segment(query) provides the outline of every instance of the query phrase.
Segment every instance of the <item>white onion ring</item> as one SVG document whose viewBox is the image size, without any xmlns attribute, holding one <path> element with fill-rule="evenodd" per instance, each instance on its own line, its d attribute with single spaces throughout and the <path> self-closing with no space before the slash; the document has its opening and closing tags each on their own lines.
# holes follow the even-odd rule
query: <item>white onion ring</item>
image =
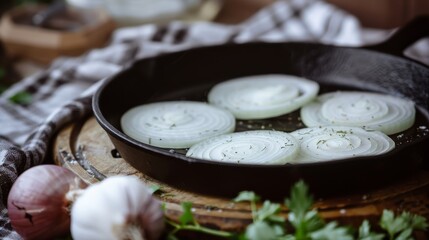
<svg viewBox="0 0 429 240">
<path fill-rule="evenodd" d="M 367 131 L 358 127 L 326 126 L 324 127 L 317 127 L 300 129 L 290 133 L 299 141 L 300 147 L 300 151 L 298 156 L 294 161 L 295 163 L 306 162 L 311 162 L 326 161 L 336 159 L 348 158 L 362 156 L 372 156 L 386 153 L 392 150 L 395 146 L 394 141 L 385 134 L 378 131 Z"/>
<path fill-rule="evenodd" d="M 294 111 L 315 98 L 319 90 L 319 86 L 316 82 L 294 76 L 286 75 L 258 75 L 239 78 L 234 79 L 217 84 L 211 89 L 208 95 L 208 99 L 209 103 L 222 107 L 232 112 L 237 119 L 261 119 L 279 116 Z"/>
<path fill-rule="evenodd" d="M 324 94 L 319 96 L 316 101 L 309 104 L 301 108 L 301 118 L 305 125 L 309 127 L 333 125 L 361 127 L 365 129 L 381 131 L 389 135 L 403 131 L 409 128 L 414 124 L 415 118 L 415 111 L 414 102 L 383 94 L 363 92 L 334 92 Z"/>
<path fill-rule="evenodd" d="M 287 133 L 278 131 L 264 130 L 239 132 L 223 135 L 208 139 L 193 146 L 187 152 L 186 156 L 196 158 L 224 162 L 247 164 L 283 164 L 292 161 L 298 153 L 298 143 L 294 137 Z"/>
<path fill-rule="evenodd" d="M 124 133 L 137 140 L 150 145 L 165 148 L 173 148 L 177 149 L 190 147 L 190 146 L 207 138 L 213 137 L 221 134 L 233 132 L 235 128 L 235 120 L 233 115 L 229 112 L 225 110 L 205 103 L 186 101 L 171 101 L 165 102 L 151 103 L 135 107 L 127 111 L 121 118 L 121 126 Z"/>
</svg>

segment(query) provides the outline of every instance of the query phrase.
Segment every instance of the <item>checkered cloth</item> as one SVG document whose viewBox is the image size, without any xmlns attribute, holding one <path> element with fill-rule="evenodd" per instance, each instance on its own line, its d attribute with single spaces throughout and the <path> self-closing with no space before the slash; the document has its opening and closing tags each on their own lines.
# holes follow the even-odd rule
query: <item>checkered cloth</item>
<svg viewBox="0 0 429 240">
<path fill-rule="evenodd" d="M 58 59 L 45 71 L 21 81 L 0 96 L 0 199 L 0 239 L 22 239 L 12 228 L 7 213 L 6 202 L 9 190 L 19 174 L 29 168 L 43 163 L 48 153 L 48 146 L 55 133 L 68 123 L 78 120 L 91 113 L 91 97 L 101 80 L 117 72 L 137 59 L 158 55 L 162 53 L 177 51 L 199 46 L 215 45 L 230 42 L 241 43 L 253 41 L 308 41 L 339 45 L 357 46 L 363 44 L 362 31 L 358 21 L 352 16 L 322 1 L 314 0 L 287 0 L 276 2 L 257 13 L 250 19 L 238 25 L 225 25 L 203 22 L 193 23 L 173 22 L 163 26 L 151 25 L 118 29 L 113 35 L 110 43 L 106 48 L 93 50 L 80 57 Z M 25 106 L 14 104 L 9 101 L 9 97 L 22 90 L 32 94 L 34 102 Z"/>
</svg>

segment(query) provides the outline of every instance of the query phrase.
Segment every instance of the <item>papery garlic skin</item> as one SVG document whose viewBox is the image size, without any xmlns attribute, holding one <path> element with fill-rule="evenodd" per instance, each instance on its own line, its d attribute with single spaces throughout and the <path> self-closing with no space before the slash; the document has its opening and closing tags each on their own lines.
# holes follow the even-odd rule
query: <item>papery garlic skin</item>
<svg viewBox="0 0 429 240">
<path fill-rule="evenodd" d="M 77 200 L 72 207 L 71 218 L 71 231 L 73 239 L 78 240 L 98 240 L 142 239 L 151 240 L 158 239 L 162 233 L 164 226 L 163 214 L 160 202 L 154 198 L 149 190 L 143 182 L 136 177 L 132 176 L 114 176 L 106 179 L 99 183 L 91 185 Z"/>
</svg>

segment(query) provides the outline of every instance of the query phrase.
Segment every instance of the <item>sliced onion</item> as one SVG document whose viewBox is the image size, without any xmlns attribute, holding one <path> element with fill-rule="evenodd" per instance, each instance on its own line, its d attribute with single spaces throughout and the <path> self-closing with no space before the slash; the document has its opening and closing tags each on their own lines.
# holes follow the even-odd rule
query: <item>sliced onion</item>
<svg viewBox="0 0 429 240">
<path fill-rule="evenodd" d="M 135 107 L 126 112 L 121 119 L 121 127 L 125 134 L 137 140 L 150 145 L 165 148 L 187 148 L 207 138 L 213 137 L 221 134 L 233 132 L 235 128 L 235 120 L 233 115 L 227 111 L 205 103 L 186 101 L 171 101 L 165 102 L 151 103 Z"/>
<path fill-rule="evenodd" d="M 395 146 L 394 141 L 385 134 L 378 131 L 367 131 L 358 127 L 327 126 L 325 127 L 321 127 L 305 128 L 297 130 L 291 133 L 299 142 L 300 146 L 300 151 L 298 156 L 294 162 L 311 162 L 324 161 L 362 156 L 372 156 L 386 153 L 392 150 Z"/>
<path fill-rule="evenodd" d="M 301 110 L 301 118 L 305 125 L 310 127 L 332 125 L 361 127 L 365 129 L 382 131 L 387 134 L 394 134 L 405 130 L 409 128 L 414 124 L 415 118 L 415 110 L 414 103 L 411 101 L 383 94 L 363 92 L 334 92 L 325 94 L 319 96 L 316 101 L 305 106 Z"/>
<path fill-rule="evenodd" d="M 298 143 L 295 138 L 289 134 L 284 132 L 265 130 L 258 130 L 256 131 L 237 132 L 235 133 L 227 134 L 211 138 L 192 146 L 188 151 L 186 156 L 196 158 L 224 162 L 248 164 L 283 164 L 292 161 L 298 153 Z"/>
<path fill-rule="evenodd" d="M 208 95 L 208 101 L 212 104 L 225 108 L 232 112 L 237 119 L 261 119 L 279 116 L 293 111 L 300 108 L 303 105 L 311 101 L 317 94 L 320 86 L 315 82 L 294 76 L 284 75 L 259 75 L 257 76 L 251 76 L 234 79 L 217 84 L 211 89 Z"/>
</svg>

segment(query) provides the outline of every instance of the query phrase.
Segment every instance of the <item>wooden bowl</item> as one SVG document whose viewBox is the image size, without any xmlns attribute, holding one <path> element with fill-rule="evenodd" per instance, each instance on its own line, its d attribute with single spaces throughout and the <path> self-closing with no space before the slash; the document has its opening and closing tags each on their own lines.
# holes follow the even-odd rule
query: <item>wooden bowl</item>
<svg viewBox="0 0 429 240">
<path fill-rule="evenodd" d="M 5 47 L 8 56 L 13 57 L 20 57 L 32 60 L 46 64 L 60 56 L 74 56 L 79 55 L 92 48 L 101 47 L 106 43 L 115 27 L 113 20 L 105 13 L 101 11 L 93 11 L 86 14 L 90 21 L 85 22 L 82 26 L 73 30 L 61 29 L 48 29 L 17 21 L 17 19 L 21 19 L 25 16 L 31 16 L 47 7 L 39 5 L 24 5 L 13 9 L 3 15 L 0 24 L 0 37 Z"/>
</svg>

